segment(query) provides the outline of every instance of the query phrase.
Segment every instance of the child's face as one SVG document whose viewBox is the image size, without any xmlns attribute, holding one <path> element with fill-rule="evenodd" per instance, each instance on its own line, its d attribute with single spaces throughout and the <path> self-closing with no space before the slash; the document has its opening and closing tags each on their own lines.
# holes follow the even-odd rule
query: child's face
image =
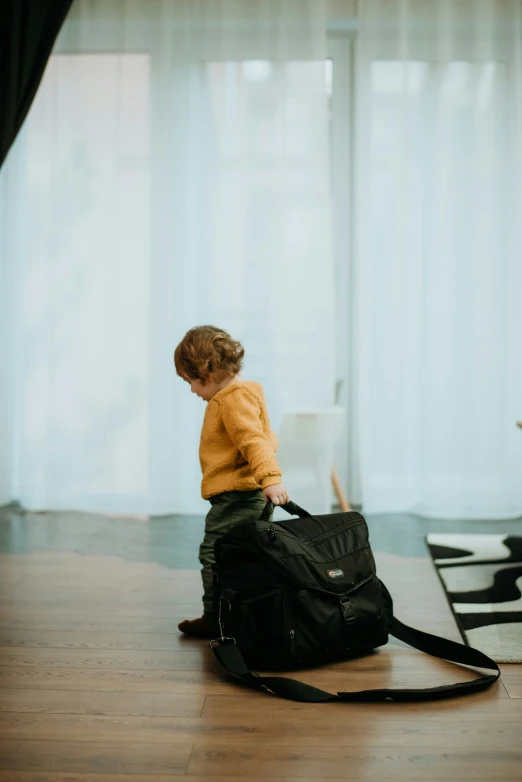
<svg viewBox="0 0 522 782">
<path fill-rule="evenodd" d="M 208 378 L 205 384 L 201 383 L 200 381 L 191 379 L 186 377 L 182 377 L 190 386 L 191 392 L 203 400 L 209 402 L 220 389 L 220 386 L 214 381 L 212 377 Z"/>
</svg>

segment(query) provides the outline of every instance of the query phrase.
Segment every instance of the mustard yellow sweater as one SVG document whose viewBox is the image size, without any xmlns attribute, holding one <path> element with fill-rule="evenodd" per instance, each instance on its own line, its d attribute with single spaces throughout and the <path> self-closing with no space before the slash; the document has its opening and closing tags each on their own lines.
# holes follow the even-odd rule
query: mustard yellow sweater
<svg viewBox="0 0 522 782">
<path fill-rule="evenodd" d="M 278 444 L 277 437 L 271 430 L 262 386 L 255 382 L 235 380 L 225 388 L 218 392 L 208 404 L 202 429 L 200 447 L 200 462 L 203 475 L 202 484 L 202 495 L 204 499 L 229 491 L 250 491 L 281 483 L 282 475 L 275 454 Z"/>
</svg>

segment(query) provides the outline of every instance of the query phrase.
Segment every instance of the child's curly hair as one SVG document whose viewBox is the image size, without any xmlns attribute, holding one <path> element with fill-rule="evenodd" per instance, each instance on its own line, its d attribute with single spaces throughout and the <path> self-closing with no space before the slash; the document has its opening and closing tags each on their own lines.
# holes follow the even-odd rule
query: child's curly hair
<svg viewBox="0 0 522 782">
<path fill-rule="evenodd" d="M 241 371 L 244 355 L 244 347 L 223 330 L 212 326 L 201 326 L 190 329 L 175 350 L 174 361 L 177 374 L 187 379 L 199 381 L 204 384 L 211 375 L 219 382 L 228 377 L 235 376 Z"/>
</svg>

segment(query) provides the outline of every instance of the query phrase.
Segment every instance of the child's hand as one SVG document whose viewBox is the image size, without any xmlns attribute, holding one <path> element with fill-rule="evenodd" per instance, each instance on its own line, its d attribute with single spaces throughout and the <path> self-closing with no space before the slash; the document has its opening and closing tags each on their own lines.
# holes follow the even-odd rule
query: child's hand
<svg viewBox="0 0 522 782">
<path fill-rule="evenodd" d="M 285 504 L 289 502 L 290 500 L 286 487 L 282 484 L 273 485 L 266 488 L 263 491 L 264 496 L 266 501 L 270 501 L 277 506 Z"/>
</svg>

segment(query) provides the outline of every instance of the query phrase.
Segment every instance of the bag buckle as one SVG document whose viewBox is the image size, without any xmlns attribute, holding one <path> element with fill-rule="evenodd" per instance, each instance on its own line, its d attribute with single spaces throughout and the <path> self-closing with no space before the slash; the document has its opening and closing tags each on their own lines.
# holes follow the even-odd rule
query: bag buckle
<svg viewBox="0 0 522 782">
<path fill-rule="evenodd" d="M 349 625 L 355 622 L 356 616 L 355 612 L 352 605 L 349 597 L 343 597 L 340 601 L 341 610 L 345 624 Z"/>
</svg>

